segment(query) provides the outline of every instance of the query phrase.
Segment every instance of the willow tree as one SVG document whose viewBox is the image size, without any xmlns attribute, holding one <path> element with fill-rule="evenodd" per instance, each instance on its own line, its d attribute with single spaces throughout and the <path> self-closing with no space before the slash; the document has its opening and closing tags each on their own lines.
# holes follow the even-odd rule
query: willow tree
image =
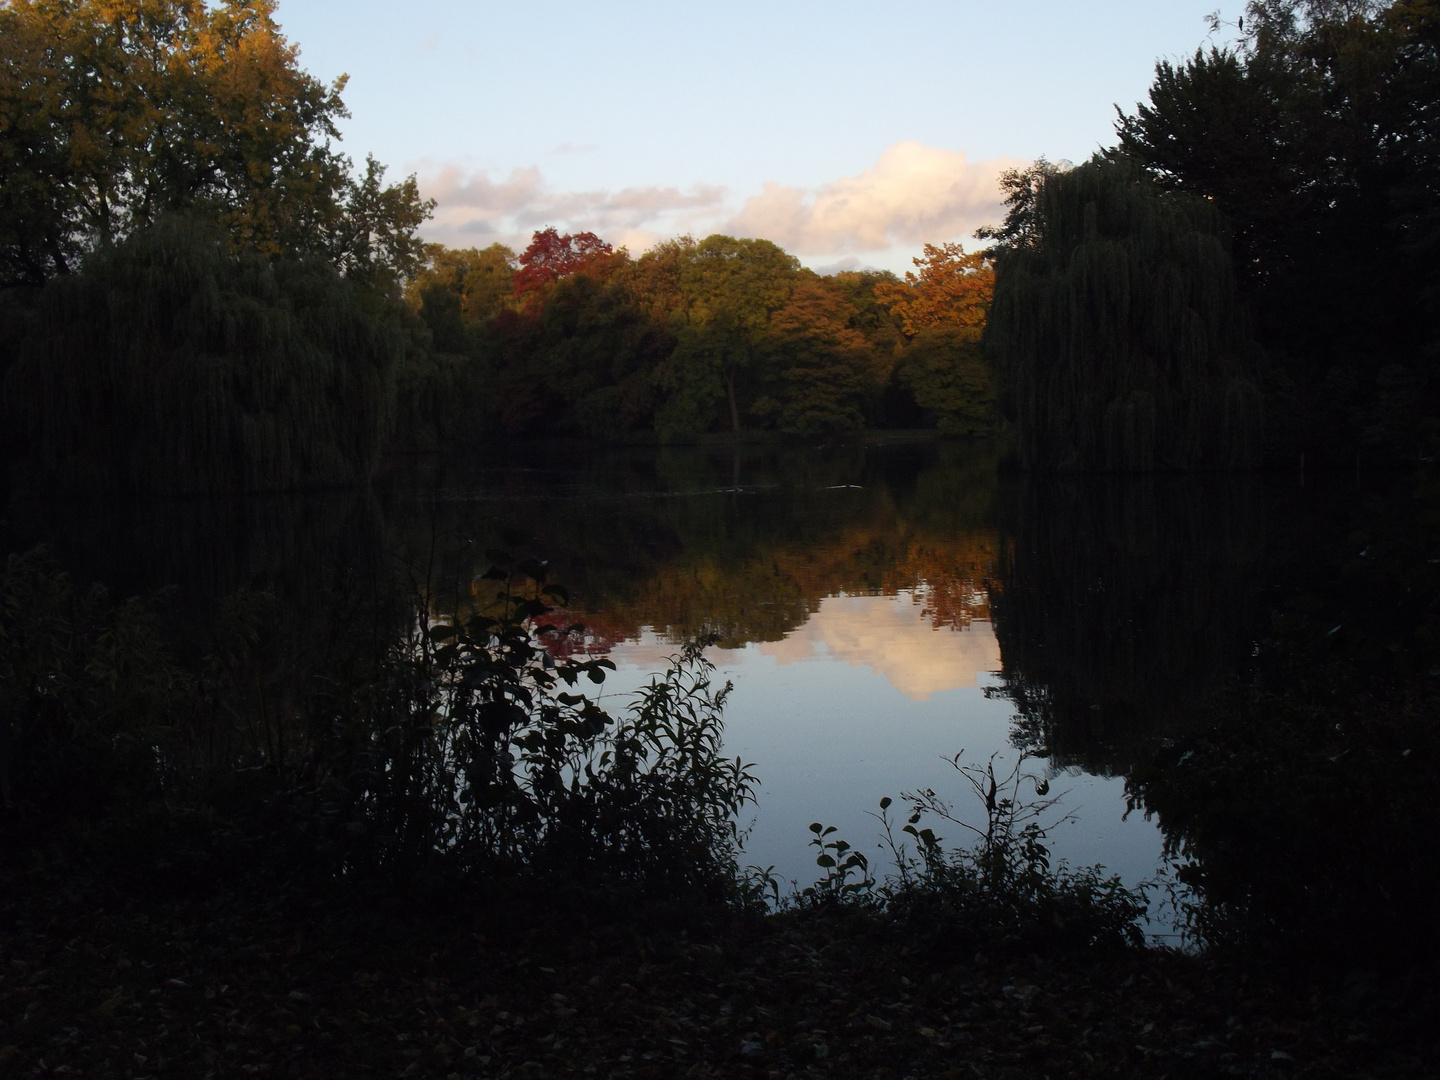
<svg viewBox="0 0 1440 1080">
<path fill-rule="evenodd" d="M 230 252 L 223 230 L 212 224 L 169 218 L 89 260 L 83 272 L 54 278 L 43 290 L 27 337 L 0 390 L 6 433 L 29 481 L 108 491 L 222 492 L 273 490 L 351 482 L 373 472 L 394 397 L 394 370 L 404 346 L 399 330 L 326 261 L 272 261 L 255 252 Z"/>
<path fill-rule="evenodd" d="M 1262 420 L 1261 398 L 1252 376 L 1254 359 L 1237 302 L 1224 222 L 1208 202 L 1157 188 L 1126 158 L 1097 158 L 1077 169 L 1036 173 L 1031 199 L 1011 202 L 1030 218 L 1018 241 L 1001 247 L 985 345 L 999 375 L 1004 406 L 1016 429 L 1020 459 L 1026 467 L 1117 470 L 1248 467 L 1258 462 Z"/>
</svg>

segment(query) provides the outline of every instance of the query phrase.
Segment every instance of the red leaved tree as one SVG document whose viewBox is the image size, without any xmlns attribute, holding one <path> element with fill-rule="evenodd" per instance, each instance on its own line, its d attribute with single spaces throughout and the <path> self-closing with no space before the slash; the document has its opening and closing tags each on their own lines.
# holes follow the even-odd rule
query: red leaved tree
<svg viewBox="0 0 1440 1080">
<path fill-rule="evenodd" d="M 552 227 L 534 232 L 530 244 L 519 258 L 520 268 L 513 278 L 513 293 L 517 298 L 532 293 L 555 281 L 586 269 L 601 259 L 614 253 L 613 247 L 591 232 L 561 235 Z"/>
</svg>

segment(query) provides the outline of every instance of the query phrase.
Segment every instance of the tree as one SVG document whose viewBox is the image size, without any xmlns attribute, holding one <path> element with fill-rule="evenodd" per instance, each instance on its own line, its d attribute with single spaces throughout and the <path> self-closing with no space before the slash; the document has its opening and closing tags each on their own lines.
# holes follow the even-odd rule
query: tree
<svg viewBox="0 0 1440 1080">
<path fill-rule="evenodd" d="M 6 439 L 26 456 L 23 482 L 114 492 L 219 493 L 283 490 L 364 480 L 373 473 L 394 404 L 394 377 L 405 344 L 394 320 L 374 313 L 361 295 L 324 260 L 271 260 L 253 251 L 230 252 L 219 225 L 172 217 L 92 256 L 83 271 L 50 280 L 38 299 L 34 321 L 0 390 Z"/>
<path fill-rule="evenodd" d="M 852 311 L 843 294 L 827 286 L 823 278 L 799 283 L 784 306 L 772 316 L 767 329 L 764 386 L 769 392 L 754 404 L 753 413 L 773 420 L 782 432 L 805 435 L 824 435 L 860 430 L 866 421 L 863 406 L 867 397 L 873 397 L 878 387 L 875 358 L 863 334 L 847 325 Z"/>
<path fill-rule="evenodd" d="M 896 368 L 896 377 L 909 389 L 917 405 L 931 415 L 941 430 L 953 434 L 979 435 L 993 431 L 996 423 L 995 397 L 980 346 L 995 287 L 994 254 L 986 249 L 967 254 L 960 243 L 945 243 L 939 246 L 926 244 L 923 256 L 912 260 L 920 273 L 907 272 L 904 282 L 880 282 L 875 287 L 876 301 L 886 305 L 900 324 L 908 342 Z"/>
<path fill-rule="evenodd" d="M 1182 64 L 1158 63 L 1148 100 L 1118 119 L 1119 148 L 1142 164 L 1158 185 L 1212 201 L 1232 225 L 1239 286 L 1255 317 L 1256 334 L 1276 365 L 1272 414 L 1288 459 L 1297 451 L 1349 461 L 1362 445 L 1375 442 L 1387 455 L 1425 455 L 1425 417 L 1440 417 L 1433 358 L 1440 354 L 1440 209 L 1440 9 L 1436 0 L 1256 0 L 1246 7 L 1244 37 L 1235 47 L 1203 49 Z M 1395 414 L 1386 403 L 1403 384 L 1400 398 L 1420 406 Z"/>
<path fill-rule="evenodd" d="M 917 406 L 932 418 L 934 425 L 947 435 L 984 436 L 996 433 L 999 417 L 993 377 L 985 361 L 978 330 L 940 324 L 921 329 L 907 344 L 895 370 L 896 379 L 909 390 Z"/>
<path fill-rule="evenodd" d="M 382 168 L 371 160 L 360 178 L 352 177 L 350 160 L 333 148 L 339 120 L 348 115 L 340 96 L 345 79 L 327 87 L 298 67 L 296 49 L 285 40 L 273 18 L 274 0 L 227 0 L 213 7 L 200 0 L 7 0 L 0 8 L 0 284 L 40 284 L 57 274 L 73 272 L 86 253 L 122 239 L 175 211 L 202 215 L 220 223 L 231 246 L 269 255 L 321 255 L 348 276 L 388 292 L 415 267 L 421 251 L 413 233 L 432 206 L 420 199 L 413 180 L 385 187 Z"/>
<path fill-rule="evenodd" d="M 1250 466 L 1258 461 L 1262 411 L 1253 375 L 1255 363 L 1236 298 L 1224 223 L 1210 202 L 1160 188 L 1127 158 L 1099 156 L 1080 168 L 1046 177 L 1039 188 L 1035 242 L 1003 253 L 997 265 L 995 297 L 984 341 L 999 374 L 1006 412 L 1016 426 L 1021 462 L 1029 467 L 1120 470 Z"/>
<path fill-rule="evenodd" d="M 495 243 L 484 249 L 451 249 L 439 244 L 426 245 L 425 263 L 406 290 L 407 298 L 413 307 L 420 307 L 427 295 L 442 289 L 456 296 L 458 315 L 468 324 L 479 323 L 494 315 L 512 293 L 517 261 L 515 253 L 503 244 Z"/>
<path fill-rule="evenodd" d="M 888 306 L 900 320 L 904 333 L 912 337 L 924 329 L 942 326 L 979 331 L 983 328 L 994 289 L 994 271 L 992 254 L 983 249 L 967 255 L 960 243 L 945 243 L 939 247 L 926 243 L 923 256 L 912 260 L 921 273 L 907 272 L 904 284 L 881 282 L 874 287 L 877 301 Z"/>
<path fill-rule="evenodd" d="M 722 397 L 727 402 L 732 431 L 741 429 L 740 391 L 736 382 L 755 367 L 761 356 L 760 346 L 772 315 L 787 302 L 801 271 L 798 260 L 770 241 L 713 235 L 695 245 L 678 248 L 677 285 L 685 307 L 676 320 L 678 342 L 661 380 L 673 394 L 661 423 L 672 431 L 704 430 L 709 408 Z"/>
<path fill-rule="evenodd" d="M 1013 248 L 1032 246 L 1039 239 L 1039 192 L 1044 181 L 1049 177 L 1070 168 L 1069 162 L 1051 163 L 1042 156 L 1025 169 L 1006 169 L 1000 174 L 1000 187 L 1006 194 L 1005 204 L 1009 207 L 1004 222 L 999 226 L 983 226 L 975 231 L 975 238 L 993 240 L 992 256 Z"/>
<path fill-rule="evenodd" d="M 513 277 L 513 295 L 523 297 L 535 295 L 546 286 L 566 277 L 592 268 L 614 253 L 613 247 L 591 232 L 560 235 L 554 227 L 534 232 L 530 244 L 519 258 L 519 269 Z"/>
<path fill-rule="evenodd" d="M 541 316 L 538 338 L 529 370 L 564 404 L 560 415 L 547 417 L 547 433 L 570 425 L 591 437 L 615 439 L 649 428 L 654 420 L 655 373 L 675 344 L 664 326 L 651 318 L 620 274 L 604 282 L 585 272 L 560 280 L 548 294 Z"/>
</svg>

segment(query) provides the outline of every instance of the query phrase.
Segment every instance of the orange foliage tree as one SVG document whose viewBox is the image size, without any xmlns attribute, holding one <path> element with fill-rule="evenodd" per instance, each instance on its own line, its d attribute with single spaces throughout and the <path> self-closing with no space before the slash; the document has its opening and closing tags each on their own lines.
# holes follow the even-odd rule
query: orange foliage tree
<svg viewBox="0 0 1440 1080">
<path fill-rule="evenodd" d="M 223 225 L 233 246 L 272 256 L 319 255 L 349 276 L 390 291 L 418 270 L 423 248 L 415 233 L 434 205 L 420 198 L 413 178 L 386 186 L 381 165 L 369 160 L 361 176 L 334 146 L 346 109 L 340 95 L 346 79 L 324 84 L 298 67 L 298 50 L 281 35 L 271 0 L 8 0 L 0 6 L 0 243 L 0 284 L 35 284 L 78 269 L 84 256 L 176 212 L 209 217 Z"/>
<path fill-rule="evenodd" d="M 903 283 L 879 281 L 874 286 L 877 301 L 889 307 L 892 313 L 900 318 L 904 333 L 911 338 L 928 328 L 945 327 L 972 329 L 977 335 L 983 328 L 994 291 L 994 262 L 987 249 L 967 254 L 961 244 L 948 242 L 938 246 L 925 244 L 923 257 L 912 260 L 920 273 L 907 272 Z"/>
<path fill-rule="evenodd" d="M 967 254 L 959 243 L 925 246 L 923 257 L 913 260 L 920 273 L 907 272 L 905 282 L 877 282 L 874 296 L 899 319 L 908 343 L 896 374 L 912 391 L 918 404 L 934 416 L 940 428 L 950 433 L 976 435 L 993 432 L 998 419 L 993 384 L 979 348 L 994 291 L 995 276 L 992 256 L 987 249 Z"/>
</svg>

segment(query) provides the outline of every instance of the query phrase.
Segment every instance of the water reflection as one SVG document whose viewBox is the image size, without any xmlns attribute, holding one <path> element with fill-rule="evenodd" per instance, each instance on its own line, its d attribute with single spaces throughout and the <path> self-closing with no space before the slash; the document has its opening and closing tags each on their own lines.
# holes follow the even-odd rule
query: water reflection
<svg viewBox="0 0 1440 1080">
<path fill-rule="evenodd" d="M 1195 706 L 1233 677 L 1251 651 L 1256 631 L 1256 593 L 1265 533 L 1261 484 L 1254 476 L 1156 477 L 1021 480 L 1008 490 L 1002 504 L 1002 552 L 993 599 L 995 624 L 1004 660 L 1004 691 L 1017 705 L 1016 740 L 1020 745 L 1047 752 L 1059 766 L 1077 765 L 1093 773 L 1124 774 L 1184 728 Z"/>
<path fill-rule="evenodd" d="M 989 621 L 975 620 L 960 628 L 934 626 L 926 617 L 924 590 L 906 590 L 892 597 L 838 595 L 824 599 L 806 623 L 787 634 L 782 641 L 763 645 L 759 651 L 782 666 L 806 662 L 836 662 L 869 668 L 882 676 L 910 701 L 927 701 L 939 691 L 978 687 L 981 674 L 999 673 L 1001 652 Z"/>
<path fill-rule="evenodd" d="M 982 446 L 930 443 L 819 449 L 699 448 L 589 453 L 554 446 L 513 460 L 416 461 L 392 475 L 378 497 L 132 507 L 114 519 L 85 506 L 54 517 L 56 535 L 125 590 L 179 584 L 190 594 L 214 598 L 238 587 L 274 589 L 314 642 L 325 637 L 324 614 L 354 609 L 336 599 L 347 591 L 425 588 L 435 603 L 465 602 L 465 583 L 484 570 L 503 526 L 522 529 L 568 587 L 587 636 L 570 647 L 612 656 L 622 669 L 607 692 L 618 698 L 692 636 L 713 636 L 716 660 L 737 685 L 727 717 L 729 749 L 756 763 L 765 786 L 751 856 L 803 879 L 809 871 L 805 825 L 827 817 L 862 845 L 875 835 L 868 813 L 880 797 L 926 785 L 960 790 L 945 760 L 963 749 L 972 761 L 1021 746 L 1050 749 L 1057 768 L 1084 767 L 1064 808 L 1082 815 L 1057 848 L 1074 860 L 1101 861 L 1141 877 L 1153 865 L 1158 839 L 1142 822 L 1120 823 L 1124 793 L 1110 780 L 1172 723 L 1176 703 L 1225 677 L 1238 652 L 1253 531 L 1241 499 L 1121 482 L 1096 490 L 999 483 L 993 452 Z"/>
</svg>

